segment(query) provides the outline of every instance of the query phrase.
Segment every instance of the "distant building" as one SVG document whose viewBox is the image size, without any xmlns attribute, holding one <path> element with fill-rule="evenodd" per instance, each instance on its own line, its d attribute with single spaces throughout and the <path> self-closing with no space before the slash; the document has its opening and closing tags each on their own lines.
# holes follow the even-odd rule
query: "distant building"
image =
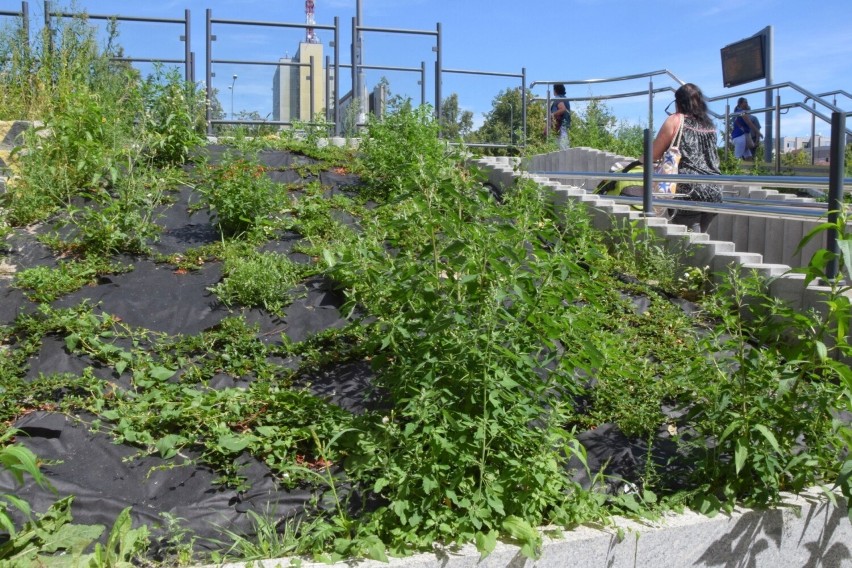
<svg viewBox="0 0 852 568">
<path fill-rule="evenodd" d="M 310 122 L 317 113 L 326 114 L 326 72 L 323 66 L 323 45 L 319 43 L 311 43 L 301 42 L 294 58 L 281 58 L 273 77 L 273 120 L 289 122 L 293 121 Z M 333 75 L 328 78 L 333 80 Z"/>
<path fill-rule="evenodd" d="M 792 152 L 798 150 L 809 150 L 812 146 L 811 137 L 781 137 L 781 149 L 782 153 Z M 830 137 L 818 135 L 814 137 L 813 146 L 817 149 L 830 147 Z"/>
</svg>

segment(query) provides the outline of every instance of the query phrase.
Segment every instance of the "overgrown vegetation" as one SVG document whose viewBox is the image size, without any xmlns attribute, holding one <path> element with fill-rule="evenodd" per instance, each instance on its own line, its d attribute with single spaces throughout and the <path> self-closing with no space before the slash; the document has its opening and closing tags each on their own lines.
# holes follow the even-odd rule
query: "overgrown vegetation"
<svg viewBox="0 0 852 568">
<path fill-rule="evenodd" d="M 84 20 L 73 20 L 61 31 L 58 54 L 71 48 L 82 60 L 60 68 L 0 75 L 13 83 L 58 73 L 58 79 L 29 88 L 7 112 L 36 113 L 45 126 L 29 133 L 3 206 L 15 227 L 48 219 L 56 229 L 41 240 L 69 257 L 54 268 L 39 267 L 20 272 L 13 283 L 40 305 L 0 329 L 0 421 L 9 425 L 32 411 L 61 412 L 135 450 L 178 466 L 187 456 L 217 472 L 221 485 L 247 490 L 238 459 L 245 454 L 261 460 L 282 487 L 313 490 L 303 516 L 286 518 L 274 510 L 251 514 L 254 536 L 225 530 L 213 556 L 199 560 L 176 518 L 168 522 L 174 562 L 298 555 L 334 560 L 350 556 L 378 558 L 472 541 L 486 555 L 500 538 L 517 542 L 529 558 L 540 552 L 540 526 L 607 522 L 613 512 L 645 517 L 685 503 L 710 514 L 736 506 L 777 504 L 783 492 L 818 485 L 852 496 L 852 433 L 846 413 L 852 411 L 848 287 L 825 271 L 829 261 L 852 267 L 852 241 L 840 220 L 841 256 L 821 251 L 802 272 L 831 286 L 823 312 L 796 313 L 768 295 L 765 281 L 729 276 L 717 293 L 706 289 L 706 273 L 689 269 L 648 230 L 630 223 L 605 236 L 594 229 L 582 205 L 566 205 L 557 213 L 539 185 L 523 179 L 497 202 L 458 151 L 439 140 L 431 110 L 399 100 L 385 120 L 369 122 L 358 153 L 316 145 L 319 129 L 297 139 L 236 136 L 220 163 L 185 163 L 200 152 L 199 94 L 167 70 L 143 79 L 97 50 Z M 135 328 L 87 303 L 61 308 L 49 303 L 105 274 L 123 271 L 122 255 L 151 258 L 183 272 L 221 261 L 224 277 L 210 290 L 235 312 L 197 335 L 171 336 Z M 144 561 L 151 540 L 147 527 L 132 528 L 128 509 L 119 515 L 105 544 L 94 542 L 105 529 L 73 523 L 69 495 L 38 515 L 14 494 L 0 496 L 0 561 L 41 561 L 62 552 L 102 566 Z M 345 294 L 347 325 L 299 340 L 262 338 L 238 309 L 259 308 L 279 317 L 311 278 L 325 278 Z M 158 237 L 158 215 L 180 183 L 189 183 L 219 228 L 219 242 L 161 259 L 148 248 Z M 649 458 L 630 479 L 615 479 L 608 469 L 590 472 L 578 433 L 605 425 L 649 446 Z M 345 362 L 370 366 L 382 403 L 361 413 L 349 412 L 309 391 L 313 374 Z M 62 340 L 66 350 L 125 380 L 126 389 L 96 377 L 91 367 L 80 373 L 24 378 L 45 337 Z M 292 167 L 302 181 L 289 186 L 274 183 L 258 156 L 266 148 L 283 148 L 307 158 Z M 24 473 L 43 483 L 35 457 L 6 434 L 0 437 L 0 462 L 20 482 Z M 574 122 L 579 140 L 615 144 L 607 108 L 593 104 Z M 361 173 L 361 184 L 333 194 L 316 177 L 327 169 Z M 300 238 L 295 250 L 308 256 L 301 265 L 263 246 L 291 231 Z M 676 449 L 663 464 L 654 459 L 662 428 Z M 0 41 L 7 53 L 15 53 L 15 33 Z M 699 302 L 689 312 L 680 307 L 685 297 Z M 52 61 L 44 51 L 27 65 Z M 235 386 L 213 388 L 216 377 Z"/>
</svg>

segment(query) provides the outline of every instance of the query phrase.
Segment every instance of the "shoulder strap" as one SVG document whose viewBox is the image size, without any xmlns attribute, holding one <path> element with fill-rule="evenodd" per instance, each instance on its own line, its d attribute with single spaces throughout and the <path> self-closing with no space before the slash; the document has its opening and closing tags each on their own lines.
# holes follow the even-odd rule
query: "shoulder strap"
<svg viewBox="0 0 852 568">
<path fill-rule="evenodd" d="M 681 118 L 679 126 L 677 131 L 669 147 L 678 147 L 680 142 L 683 127 L 685 120 L 685 115 L 680 114 L 680 118 Z"/>
</svg>

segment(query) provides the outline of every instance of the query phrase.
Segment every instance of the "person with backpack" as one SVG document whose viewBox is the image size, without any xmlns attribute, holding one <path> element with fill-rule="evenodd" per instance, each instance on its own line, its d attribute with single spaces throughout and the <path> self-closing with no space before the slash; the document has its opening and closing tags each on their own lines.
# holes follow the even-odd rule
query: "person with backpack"
<svg viewBox="0 0 852 568">
<path fill-rule="evenodd" d="M 758 146 L 760 135 L 760 125 L 756 118 L 749 114 L 750 108 L 746 97 L 740 97 L 734 110 L 734 116 L 732 122 L 731 138 L 734 145 L 734 153 L 736 158 L 747 160 L 753 158 L 753 154 L 752 150 Z"/>
<path fill-rule="evenodd" d="M 552 103 L 550 108 L 551 122 L 553 130 L 557 135 L 560 149 L 566 149 L 570 147 L 569 132 L 571 119 L 570 112 L 570 104 L 566 98 L 566 90 L 564 84 L 555 84 L 553 89 L 556 97 Z"/>
</svg>

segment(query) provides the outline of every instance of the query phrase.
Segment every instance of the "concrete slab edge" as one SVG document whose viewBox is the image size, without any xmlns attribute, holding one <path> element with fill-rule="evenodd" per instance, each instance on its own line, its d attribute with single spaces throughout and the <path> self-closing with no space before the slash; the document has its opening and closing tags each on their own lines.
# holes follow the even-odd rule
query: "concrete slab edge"
<svg viewBox="0 0 852 568">
<path fill-rule="evenodd" d="M 840 497 L 834 503 L 822 493 L 811 492 L 800 496 L 787 496 L 782 506 L 764 510 L 740 509 L 729 515 L 718 515 L 712 518 L 690 511 L 668 515 L 658 520 L 642 523 L 619 517 L 614 518 L 611 526 L 600 528 L 581 526 L 564 532 L 552 527 L 541 529 L 543 540 L 540 557 L 534 560 L 524 557 L 517 545 L 500 541 L 492 553 L 482 559 L 472 544 L 452 550 L 437 548 L 433 552 L 401 558 L 391 558 L 389 562 L 349 560 L 331 565 L 358 568 L 564 568 L 569 567 L 634 568 L 638 567 L 675 568 L 694 566 L 748 566 L 754 568 L 780 568 L 808 566 L 852 566 L 852 526 L 847 515 L 847 503 Z M 222 563 L 218 568 L 283 567 L 297 565 L 307 568 L 328 567 L 325 563 L 282 558 L 245 563 Z"/>
</svg>

